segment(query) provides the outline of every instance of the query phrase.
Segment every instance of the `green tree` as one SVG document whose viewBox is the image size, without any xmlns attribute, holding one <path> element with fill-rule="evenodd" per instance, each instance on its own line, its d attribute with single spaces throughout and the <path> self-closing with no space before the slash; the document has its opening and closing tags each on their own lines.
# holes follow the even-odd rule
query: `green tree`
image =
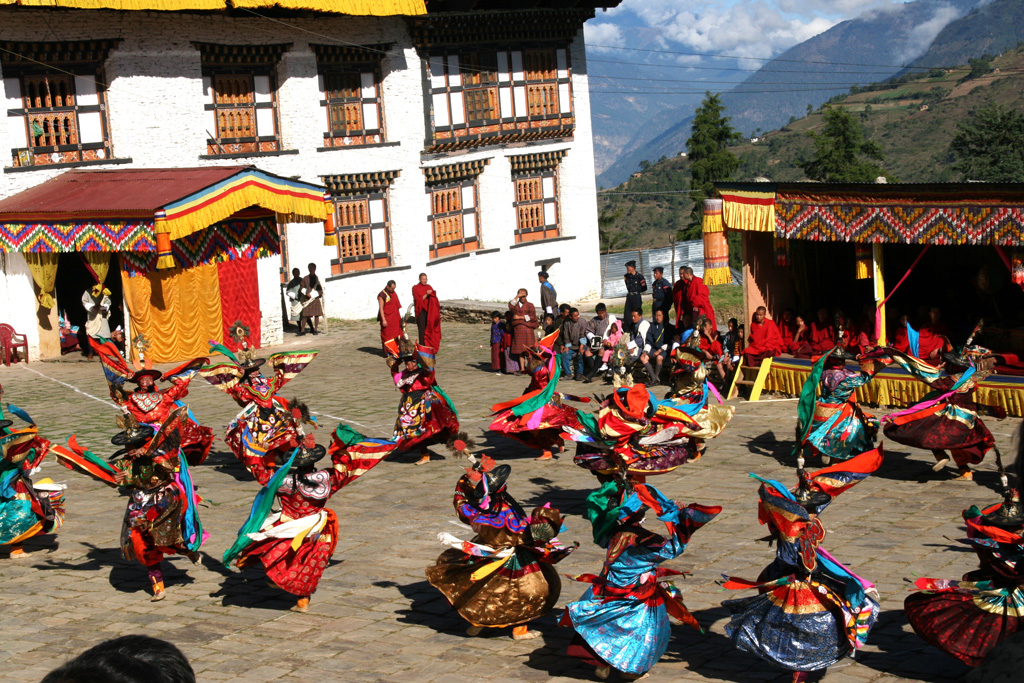
<svg viewBox="0 0 1024 683">
<path fill-rule="evenodd" d="M 701 234 L 703 200 L 712 195 L 714 182 L 728 180 L 740 165 L 739 160 L 727 149 L 728 145 L 739 143 L 741 135 L 731 127 L 730 118 L 724 115 L 725 109 L 719 96 L 706 91 L 705 99 L 695 113 L 690 136 L 686 142 L 691 174 L 690 186 L 694 203 L 689 224 L 680 235 L 685 239 L 697 239 Z"/>
<path fill-rule="evenodd" d="M 998 182 L 1024 182 L 1024 112 L 1006 108 L 1000 105 L 994 105 L 976 111 L 967 122 L 958 124 L 957 131 L 948 147 L 956 160 L 953 167 L 966 180 Z"/>
<path fill-rule="evenodd" d="M 799 162 L 799 166 L 811 180 L 831 182 L 871 182 L 881 175 L 885 175 L 884 169 L 873 161 L 882 162 L 884 158 L 880 146 L 875 142 L 867 138 L 861 124 L 845 110 L 826 106 L 823 115 L 824 125 L 821 135 L 812 131 L 807 134 L 813 139 L 814 155 L 812 159 Z"/>
</svg>

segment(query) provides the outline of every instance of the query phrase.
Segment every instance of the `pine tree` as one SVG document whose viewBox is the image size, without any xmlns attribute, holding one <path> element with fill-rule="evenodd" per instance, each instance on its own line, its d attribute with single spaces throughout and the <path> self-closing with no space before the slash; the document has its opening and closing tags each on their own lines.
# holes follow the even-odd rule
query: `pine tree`
<svg viewBox="0 0 1024 683">
<path fill-rule="evenodd" d="M 682 234 L 683 240 L 700 238 L 703 214 L 703 200 L 713 193 L 713 182 L 729 180 L 741 163 L 727 148 L 740 141 L 740 135 L 731 126 L 730 117 L 724 116 L 725 108 L 718 95 L 707 92 L 704 100 L 696 111 L 690 136 L 686 143 L 691 175 L 690 187 L 694 204 L 689 224 Z"/>
<path fill-rule="evenodd" d="M 872 182 L 879 176 L 886 175 L 884 169 L 870 160 L 881 162 L 884 158 L 880 146 L 875 142 L 867 138 L 861 124 L 843 108 L 825 107 L 823 115 L 824 125 L 821 135 L 812 131 L 807 134 L 813 139 L 814 155 L 812 159 L 798 163 L 809 179 L 828 182 Z"/>
<path fill-rule="evenodd" d="M 998 105 L 994 105 L 979 110 L 965 123 L 960 123 L 956 133 L 950 144 L 950 150 L 957 160 L 953 168 L 960 172 L 964 180 L 999 182 L 1024 182 L 1024 113 Z"/>
</svg>

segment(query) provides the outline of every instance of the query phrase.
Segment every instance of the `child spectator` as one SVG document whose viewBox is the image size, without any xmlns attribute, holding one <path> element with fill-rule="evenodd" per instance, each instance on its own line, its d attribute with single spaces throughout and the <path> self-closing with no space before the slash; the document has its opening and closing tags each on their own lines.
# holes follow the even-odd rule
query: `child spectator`
<svg viewBox="0 0 1024 683">
<path fill-rule="evenodd" d="M 505 315 L 505 319 L 503 323 L 502 342 L 502 353 L 504 361 L 504 370 L 505 374 L 520 374 L 520 370 L 519 357 L 512 355 L 511 351 L 512 341 L 512 312 L 508 311 Z"/>
<path fill-rule="evenodd" d="M 491 314 L 492 324 L 490 330 L 491 368 L 496 374 L 501 374 L 502 366 L 501 358 L 502 344 L 504 329 L 501 312 L 493 311 Z"/>
<path fill-rule="evenodd" d="M 735 318 L 730 318 L 727 323 L 727 330 L 722 344 L 723 354 L 723 358 L 728 358 L 729 362 L 726 366 L 728 370 L 732 370 L 732 364 L 739 360 L 740 346 L 739 329 L 738 320 Z"/>
</svg>

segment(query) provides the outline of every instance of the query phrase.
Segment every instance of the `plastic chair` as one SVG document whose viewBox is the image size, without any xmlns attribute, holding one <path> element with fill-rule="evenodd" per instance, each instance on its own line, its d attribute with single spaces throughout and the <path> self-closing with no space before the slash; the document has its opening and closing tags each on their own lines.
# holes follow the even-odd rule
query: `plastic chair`
<svg viewBox="0 0 1024 683">
<path fill-rule="evenodd" d="M 11 357 L 20 349 L 24 350 L 24 359 L 27 364 L 29 359 L 27 336 L 23 334 L 18 334 L 10 324 L 0 324 L 0 354 L 2 354 L 3 360 L 5 366 L 10 366 Z"/>
</svg>

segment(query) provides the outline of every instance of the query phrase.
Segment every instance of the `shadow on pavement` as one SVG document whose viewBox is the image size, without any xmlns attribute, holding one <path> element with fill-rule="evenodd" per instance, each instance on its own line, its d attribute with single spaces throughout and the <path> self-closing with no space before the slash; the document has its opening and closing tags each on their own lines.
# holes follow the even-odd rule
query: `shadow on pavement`
<svg viewBox="0 0 1024 683">
<path fill-rule="evenodd" d="M 33 568 L 43 571 L 65 570 L 92 572 L 110 567 L 109 584 L 122 593 L 148 592 L 149 581 L 145 567 L 134 560 L 126 560 L 122 557 L 120 548 L 100 548 L 91 544 L 83 543 L 88 549 L 84 562 L 76 563 L 52 560 L 33 565 Z M 184 567 L 193 567 L 186 558 L 174 556 L 174 561 L 169 556 L 160 564 L 168 591 L 176 585 L 190 584 L 196 581 L 187 571 L 176 566 L 175 562 L 184 562 Z"/>
<path fill-rule="evenodd" d="M 283 590 L 272 583 L 267 577 L 260 564 L 245 568 L 240 571 L 231 570 L 216 559 L 204 554 L 201 561 L 205 568 L 221 575 L 223 579 L 218 590 L 209 595 L 214 598 L 222 597 L 222 605 L 287 611 L 296 604 L 297 596 Z M 344 561 L 332 559 L 329 564 L 328 569 Z"/>
<path fill-rule="evenodd" d="M 907 623 L 904 610 L 887 610 L 880 613 L 875 626 L 869 635 L 868 643 L 878 648 L 881 652 L 864 652 L 858 654 L 857 661 L 862 665 L 883 673 L 930 683 L 944 683 L 961 680 L 970 669 L 965 664 L 927 644 L 915 634 L 908 635 L 903 628 Z"/>
<path fill-rule="evenodd" d="M 409 601 L 409 608 L 397 610 L 397 621 L 402 623 L 425 626 L 437 632 L 453 635 L 464 634 L 469 624 L 462 619 L 439 591 L 429 584 L 425 579 L 414 583 L 402 584 L 391 581 L 383 581 L 373 582 L 374 587 L 395 588 Z"/>
</svg>

